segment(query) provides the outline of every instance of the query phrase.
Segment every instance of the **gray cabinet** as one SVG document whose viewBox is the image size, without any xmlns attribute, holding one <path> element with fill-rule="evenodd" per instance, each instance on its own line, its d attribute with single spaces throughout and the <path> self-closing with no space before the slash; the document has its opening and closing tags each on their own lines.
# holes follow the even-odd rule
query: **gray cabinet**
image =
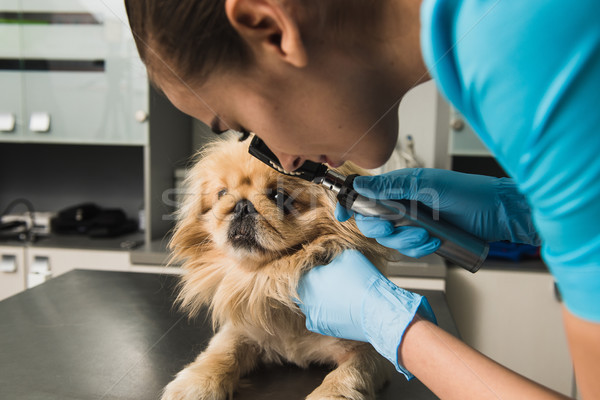
<svg viewBox="0 0 600 400">
<path fill-rule="evenodd" d="M 449 150 L 449 154 L 452 156 L 489 156 L 491 155 L 489 151 L 473 130 L 464 117 L 454 107 L 450 107 L 450 127 Z"/>
<path fill-rule="evenodd" d="M 0 95 L 0 141 L 7 141 L 18 140 L 23 137 L 22 101 L 21 84 L 22 73 L 15 71 L 0 71 L 0 89 L 2 92 Z M 3 34 L 0 24 L 0 39 Z M 0 49 L 2 49 L 2 45 L 0 42 Z"/>
<path fill-rule="evenodd" d="M 22 291 L 26 288 L 26 282 L 25 259 L 24 247 L 19 245 L 2 245 L 0 248 L 0 301 Z"/>
<path fill-rule="evenodd" d="M 506 261 L 504 268 L 501 261 L 487 261 L 477 273 L 473 274 L 457 267 L 448 268 L 446 287 L 446 294 L 451 311 L 463 340 L 469 345 L 507 367 L 533 380 L 569 396 L 574 392 L 573 369 L 561 317 L 561 304 L 556 294 L 553 277 L 541 266 L 541 261 L 516 264 Z M 528 268 L 528 264 L 537 264 L 536 268 Z"/>
<path fill-rule="evenodd" d="M 127 209 L 129 218 L 138 218 L 138 209 L 144 209 L 145 241 L 161 239 L 172 226 L 173 220 L 169 216 L 173 210 L 164 195 L 174 188 L 174 168 L 192 153 L 191 138 L 191 119 L 178 111 L 163 97 L 151 89 L 144 66 L 139 58 L 128 24 L 123 0 L 3 0 L 0 4 L 0 168 L 4 168 L 3 187 L 0 196 L 0 209 L 16 197 L 37 198 L 36 209 L 42 211 L 55 211 L 86 201 L 95 202 L 98 191 L 103 192 L 98 205 Z M 115 183 L 132 174 L 119 168 L 127 163 L 116 159 L 126 153 L 135 155 L 136 165 L 144 173 L 131 184 L 115 189 Z M 74 157 L 60 156 L 81 148 L 80 154 L 91 154 L 100 161 L 83 169 Z M 41 169 L 51 171 L 54 175 L 40 184 L 37 171 Z M 88 177 L 94 187 L 75 186 L 84 180 L 82 176 Z M 49 189 L 55 191 L 49 196 L 40 196 L 40 191 Z M 11 164 L 2 159 L 12 158 Z M 110 204 L 102 204 L 108 197 Z M 40 155 L 33 160 L 32 154 Z"/>
<path fill-rule="evenodd" d="M 128 145 L 143 145 L 148 143 L 148 129 L 146 118 L 149 112 L 149 92 L 145 70 L 137 55 L 133 39 L 127 24 L 123 1 L 70 0 L 40 1 L 29 0 L 21 2 L 9 1 L 0 5 L 0 84 L 3 90 L 0 102 L 0 119 L 14 120 L 14 127 L 0 128 L 0 142 L 17 142 Z"/>
<path fill-rule="evenodd" d="M 0 23 L 0 140 L 10 140 L 15 138 L 22 137 L 22 74 L 20 70 L 19 60 L 21 59 L 21 52 L 19 28 L 15 25 L 4 23 Z M 17 0 L 7 0 L 5 7 L 12 8 L 17 8 Z"/>
<path fill-rule="evenodd" d="M 0 301 L 65 273 L 75 269 L 81 269 L 103 271 L 112 271 L 135 272 L 165 274 L 181 274 L 181 269 L 177 267 L 168 267 L 164 265 L 136 265 L 131 263 L 129 251 L 122 249 L 65 248 L 57 247 L 42 247 L 35 245 L 26 245 L 13 244 L 9 245 L 0 245 Z"/>
</svg>

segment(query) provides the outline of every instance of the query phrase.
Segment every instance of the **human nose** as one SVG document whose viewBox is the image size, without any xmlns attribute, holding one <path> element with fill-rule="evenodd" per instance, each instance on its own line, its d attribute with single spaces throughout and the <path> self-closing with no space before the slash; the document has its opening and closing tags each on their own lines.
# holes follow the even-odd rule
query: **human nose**
<svg viewBox="0 0 600 400">
<path fill-rule="evenodd" d="M 304 163 L 305 159 L 299 156 L 290 155 L 283 153 L 276 154 L 276 155 L 281 165 L 286 172 L 290 172 L 297 169 Z"/>
</svg>

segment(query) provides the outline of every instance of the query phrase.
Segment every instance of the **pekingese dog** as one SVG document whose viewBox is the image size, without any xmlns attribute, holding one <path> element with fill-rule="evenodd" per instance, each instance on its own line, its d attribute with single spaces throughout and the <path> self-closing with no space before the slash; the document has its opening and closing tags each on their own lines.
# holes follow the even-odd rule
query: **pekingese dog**
<svg viewBox="0 0 600 400">
<path fill-rule="evenodd" d="M 177 301 L 193 317 L 206 305 L 210 310 L 216 332 L 206 349 L 164 389 L 163 400 L 231 399 L 241 377 L 261 363 L 291 362 L 303 368 L 312 363 L 327 364 L 335 367 L 306 399 L 340 399 L 355 400 L 374 399 L 376 391 L 388 380 L 393 367 L 367 343 L 339 339 L 310 332 L 305 328 L 305 318 L 294 301 L 297 297 L 296 288 L 301 275 L 312 267 L 327 263 L 346 248 L 358 249 L 378 265 L 385 258 L 388 250 L 362 235 L 353 221 L 339 222 L 334 218 L 335 197 L 321 186 L 278 173 L 249 155 L 247 143 L 232 139 L 216 141 L 203 152 L 187 178 L 187 192 L 170 246 L 176 260 L 180 260 L 184 269 Z M 345 166 L 339 171 L 346 174 L 360 171 L 355 167 Z"/>
</svg>

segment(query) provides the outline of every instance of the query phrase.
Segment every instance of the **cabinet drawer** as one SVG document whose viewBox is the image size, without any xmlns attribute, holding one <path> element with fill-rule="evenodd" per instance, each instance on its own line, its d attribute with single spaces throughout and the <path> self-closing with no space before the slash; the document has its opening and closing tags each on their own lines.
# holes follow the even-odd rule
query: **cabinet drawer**
<svg viewBox="0 0 600 400">
<path fill-rule="evenodd" d="M 0 88 L 2 88 L 2 93 L 0 96 L 0 128 L 0 141 L 23 141 L 22 133 L 23 119 L 21 110 L 22 102 L 22 73 L 15 71 L 2 71 L 0 74 Z M 12 122 L 8 120 L 14 120 L 14 126 L 11 127 Z"/>
<path fill-rule="evenodd" d="M 2 246 L 0 249 L 0 300 L 4 299 L 25 290 L 26 284 L 24 258 L 24 248 L 17 246 Z"/>
<path fill-rule="evenodd" d="M 485 263 L 483 268 L 474 275 L 457 267 L 448 269 L 447 284 L 447 297 L 450 308 L 464 341 L 479 351 L 515 371 L 531 379 L 566 395 L 571 395 L 573 371 L 566 338 L 562 324 L 561 305 L 555 296 L 554 279 L 548 272 L 529 272 L 514 270 L 487 270 Z"/>
<path fill-rule="evenodd" d="M 0 59 L 19 59 L 21 56 L 21 52 L 20 27 L 15 24 L 4 24 L 0 23 Z"/>
<path fill-rule="evenodd" d="M 121 9 L 124 9 L 124 3 L 120 0 L 65 0 L 55 1 L 49 0 L 2 0 L 11 3 L 17 3 L 19 9 L 25 12 L 87 12 L 95 14 L 104 15 L 114 13 L 121 16 Z"/>
<path fill-rule="evenodd" d="M 73 249 L 39 248 L 36 247 L 28 249 L 27 256 L 27 261 L 29 265 L 33 265 L 37 261 L 44 259 L 49 266 L 53 278 L 74 269 L 109 270 L 118 271 L 126 271 L 130 269 L 129 252 L 125 251 L 107 251 L 91 250 Z"/>
<path fill-rule="evenodd" d="M 141 145 L 146 143 L 147 135 L 147 125 L 136 121 L 134 105 L 137 97 L 124 95 L 119 84 L 127 82 L 109 82 L 110 76 L 104 72 L 36 72 L 28 71 L 23 74 L 24 86 L 25 110 L 24 115 L 29 119 L 35 113 L 43 113 L 49 115 L 50 125 L 48 132 L 33 132 L 28 128 L 25 135 L 28 141 L 51 143 L 110 144 L 122 144 Z"/>
<path fill-rule="evenodd" d="M 15 12 L 19 11 L 21 8 L 21 0 L 2 0 L 1 6 L 0 7 L 0 11 L 4 11 Z"/>
<path fill-rule="evenodd" d="M 75 24 L 57 25 L 33 25 L 24 25 L 21 27 L 22 35 L 21 56 L 26 59 L 104 59 L 108 54 L 108 44 L 105 39 L 104 25 L 79 25 Z"/>
</svg>

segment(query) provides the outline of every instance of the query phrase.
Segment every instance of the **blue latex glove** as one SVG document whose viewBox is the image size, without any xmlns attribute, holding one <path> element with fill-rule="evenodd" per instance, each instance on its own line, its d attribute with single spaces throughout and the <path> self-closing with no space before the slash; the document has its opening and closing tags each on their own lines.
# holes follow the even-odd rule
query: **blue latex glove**
<svg viewBox="0 0 600 400">
<path fill-rule="evenodd" d="M 539 245 L 540 241 L 533 225 L 530 208 L 524 196 L 518 191 L 515 183 L 510 179 L 468 174 L 445 170 L 416 168 L 417 169 L 403 169 L 376 176 L 358 176 L 354 182 L 354 188 L 360 194 L 375 199 L 406 199 L 419 201 L 439 212 L 441 217 L 451 223 L 489 242 L 494 241 L 507 240 L 512 242 Z M 439 239 L 430 237 L 427 231 L 422 228 L 403 226 L 395 229 L 390 221 L 354 214 L 358 227 L 365 236 L 375 238 L 381 244 L 408 256 L 419 257 L 432 253 L 439 247 Z M 349 219 L 353 214 L 338 204 L 335 214 L 338 220 L 343 221 Z"/>
<path fill-rule="evenodd" d="M 322 334 L 347 339 L 369 342 L 381 354 L 394 364 L 398 371 L 402 372 L 409 380 L 413 375 L 398 363 L 397 351 L 405 331 L 417 312 L 425 318 L 435 323 L 435 317 L 427 299 L 420 295 L 406 291 L 398 287 L 381 274 L 363 254 L 355 250 L 346 250 L 328 265 L 315 267 L 302 277 L 298 285 L 299 307 L 306 316 L 306 327 L 311 331 Z"/>
</svg>

